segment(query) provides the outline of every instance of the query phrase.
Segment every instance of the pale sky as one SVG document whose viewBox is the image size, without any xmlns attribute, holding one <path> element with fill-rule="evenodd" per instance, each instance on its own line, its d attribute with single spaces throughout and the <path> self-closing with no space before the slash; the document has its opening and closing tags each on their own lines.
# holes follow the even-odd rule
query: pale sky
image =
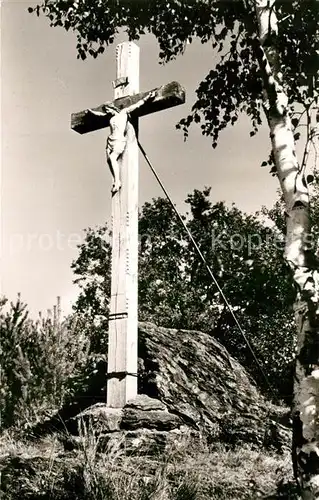
<svg viewBox="0 0 319 500">
<path fill-rule="evenodd" d="M 113 98 L 112 81 L 115 77 L 115 45 L 110 47 L 99 59 L 76 60 L 76 37 L 60 28 L 50 28 L 46 18 L 28 14 L 27 7 L 37 3 L 30 0 L 1 0 L 2 31 L 1 50 L 2 159 L 1 208 L 2 242 L 1 255 L 2 292 L 11 300 L 20 291 L 32 314 L 52 307 L 58 294 L 62 299 L 62 308 L 66 314 L 78 292 L 72 284 L 71 261 L 77 257 L 76 242 L 83 238 L 83 229 L 110 221 L 111 190 L 111 176 L 104 163 L 104 150 L 107 131 L 99 131 L 82 136 L 70 130 L 70 114 L 97 105 Z M 187 115 L 194 101 L 196 87 L 215 63 L 210 46 L 194 43 L 188 46 L 185 55 L 165 66 L 158 65 L 158 49 L 154 37 L 146 36 L 138 42 L 141 50 L 140 73 L 140 90 L 147 90 L 174 80 L 178 81 L 186 88 L 187 104 L 140 119 L 140 140 L 177 206 L 184 210 L 183 199 L 195 189 L 212 186 L 211 197 L 213 202 L 224 200 L 229 204 L 233 202 L 242 210 L 253 212 L 265 205 L 271 206 L 276 198 L 277 180 L 271 177 L 267 168 L 260 168 L 261 161 L 267 159 L 269 151 L 268 132 L 266 126 L 255 138 L 250 138 L 248 122 L 245 117 L 222 134 L 217 149 L 213 150 L 209 139 L 201 136 L 199 127 L 191 129 L 190 139 L 184 143 L 182 133 L 174 128 L 179 119 Z M 141 157 L 140 162 L 140 205 L 163 194 Z M 126 37 L 119 37 L 117 43 L 124 41 Z"/>
</svg>

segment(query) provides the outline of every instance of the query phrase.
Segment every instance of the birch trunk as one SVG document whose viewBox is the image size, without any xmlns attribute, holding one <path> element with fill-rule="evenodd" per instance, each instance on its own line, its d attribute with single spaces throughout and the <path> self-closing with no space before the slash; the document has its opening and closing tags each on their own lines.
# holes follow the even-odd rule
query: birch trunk
<svg viewBox="0 0 319 500">
<path fill-rule="evenodd" d="M 277 34 L 277 20 L 274 8 L 275 0 L 255 0 L 261 49 L 258 57 L 263 80 L 264 98 L 264 106 L 269 125 L 272 146 L 278 177 L 286 205 L 286 234 L 285 257 L 292 271 L 297 291 L 295 303 L 295 312 L 297 332 L 297 343 L 296 366 L 294 385 L 292 458 L 295 476 L 300 486 L 302 498 L 308 500 L 319 499 L 319 348 L 319 301 L 318 292 L 319 278 L 311 245 L 309 207 L 309 194 L 305 177 L 298 164 L 292 127 L 288 109 L 288 99 L 283 87 L 278 57 L 273 42 Z"/>
</svg>

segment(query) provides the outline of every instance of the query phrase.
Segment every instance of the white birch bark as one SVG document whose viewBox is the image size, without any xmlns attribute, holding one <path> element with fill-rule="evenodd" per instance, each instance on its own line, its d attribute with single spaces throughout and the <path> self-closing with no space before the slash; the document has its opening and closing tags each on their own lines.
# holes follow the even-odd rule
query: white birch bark
<svg viewBox="0 0 319 500">
<path fill-rule="evenodd" d="M 306 181 L 297 161 L 293 132 L 288 107 L 288 99 L 283 87 L 278 58 L 273 42 L 277 34 L 277 19 L 275 11 L 275 0 L 255 0 L 260 42 L 264 52 L 259 58 L 263 81 L 264 97 L 264 106 L 269 125 L 272 146 L 278 177 L 286 205 L 286 234 L 285 257 L 292 271 L 297 291 L 295 303 L 295 312 L 297 332 L 297 349 L 294 388 L 293 421 L 293 446 L 292 455 L 295 474 L 301 488 L 302 498 L 308 500 L 319 499 L 319 321 L 319 298 L 318 294 L 319 277 L 311 247 L 309 208 L 309 194 Z"/>
</svg>

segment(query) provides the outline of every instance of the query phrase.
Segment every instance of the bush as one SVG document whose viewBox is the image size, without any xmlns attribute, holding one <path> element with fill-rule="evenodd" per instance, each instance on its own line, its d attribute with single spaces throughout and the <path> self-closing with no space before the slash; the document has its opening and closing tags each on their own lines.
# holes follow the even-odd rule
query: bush
<svg viewBox="0 0 319 500">
<path fill-rule="evenodd" d="M 19 295 L 16 303 L 11 302 L 8 311 L 3 311 L 8 300 L 2 299 L 0 305 L 0 320 L 1 342 L 0 353 L 1 375 L 0 406 L 2 429 L 14 425 L 18 427 L 24 426 L 29 422 L 37 421 L 61 407 L 68 397 L 72 396 L 77 389 L 80 380 L 80 376 L 87 363 L 89 352 L 89 342 L 79 326 L 77 318 L 68 318 L 61 322 L 57 314 L 53 317 L 39 318 L 38 322 L 29 319 L 25 304 L 22 304 Z"/>
</svg>

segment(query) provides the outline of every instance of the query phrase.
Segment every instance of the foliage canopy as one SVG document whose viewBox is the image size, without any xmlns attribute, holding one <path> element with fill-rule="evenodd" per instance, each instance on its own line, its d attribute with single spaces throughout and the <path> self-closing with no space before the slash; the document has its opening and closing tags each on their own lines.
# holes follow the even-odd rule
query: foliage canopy
<svg viewBox="0 0 319 500">
<path fill-rule="evenodd" d="M 170 61 L 187 50 L 187 44 L 198 38 L 202 44 L 210 43 L 214 54 L 219 55 L 219 61 L 202 80 L 197 90 L 197 98 L 188 117 L 182 120 L 178 126 L 187 135 L 190 124 L 194 122 L 200 125 L 203 134 L 212 138 L 212 146 L 216 147 L 219 134 L 225 127 L 236 122 L 240 112 L 247 113 L 252 123 L 251 135 L 255 134 L 262 121 L 262 87 L 259 67 L 256 56 L 256 49 L 259 45 L 254 0 L 136 0 L 132 1 L 122 0 L 115 1 L 99 0 L 45 0 L 35 8 L 29 8 L 29 12 L 43 13 L 49 20 L 51 26 L 60 26 L 76 33 L 78 57 L 84 59 L 89 55 L 96 57 L 104 52 L 105 48 L 114 42 L 116 35 L 124 30 L 130 40 L 136 40 L 148 33 L 155 36 L 159 45 L 159 59 L 162 63 Z M 285 88 L 291 105 L 297 103 L 309 108 L 314 102 L 318 104 L 318 76 L 319 72 L 318 43 L 318 32 L 319 6 L 317 0 L 276 0 L 275 4 L 279 27 L 279 32 L 275 41 Z M 295 115 L 294 127 L 299 126 L 300 114 Z"/>
</svg>

